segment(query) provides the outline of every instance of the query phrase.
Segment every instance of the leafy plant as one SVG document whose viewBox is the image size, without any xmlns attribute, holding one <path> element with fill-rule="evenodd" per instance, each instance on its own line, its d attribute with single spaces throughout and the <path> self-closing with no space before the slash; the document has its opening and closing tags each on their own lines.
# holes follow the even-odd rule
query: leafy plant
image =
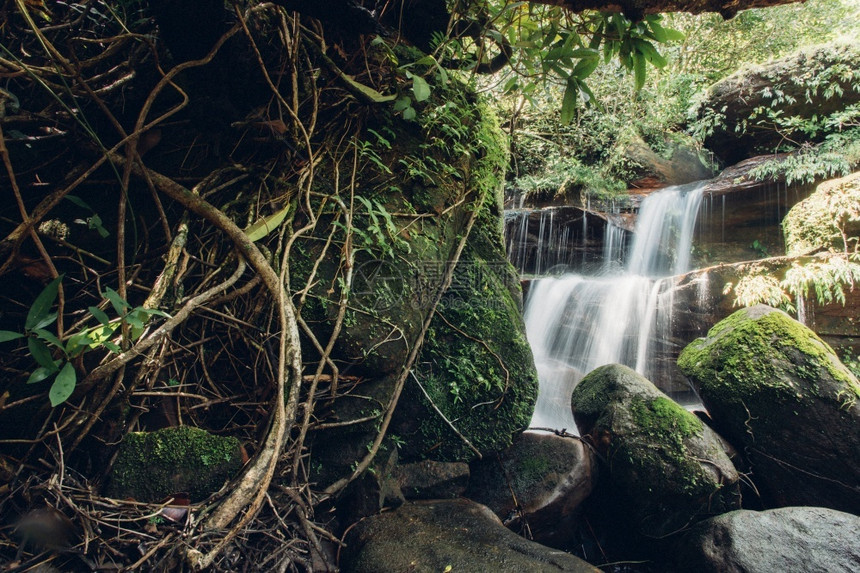
<svg viewBox="0 0 860 573">
<path fill-rule="evenodd" d="M 846 301 L 845 289 L 853 289 L 860 280 L 860 254 L 829 253 L 804 263 L 795 262 L 785 274 L 785 278 L 781 281 L 770 275 L 755 272 L 740 279 L 736 286 L 728 282 L 722 294 L 729 294 L 733 289 L 735 293 L 734 305 L 746 307 L 762 303 L 794 313 L 800 301 L 808 299 L 810 292 L 814 292 L 816 301 L 822 305 L 836 302 L 844 305 Z"/>
<path fill-rule="evenodd" d="M 61 341 L 56 334 L 45 329 L 57 321 L 57 312 L 52 311 L 64 275 L 60 275 L 45 287 L 32 304 L 25 319 L 24 332 L 0 331 L 0 342 L 26 339 L 29 353 L 39 366 L 28 377 L 27 384 L 37 383 L 55 377 L 48 394 L 51 405 L 56 406 L 66 401 L 74 391 L 77 381 L 77 375 L 71 360 L 89 351 L 102 347 L 113 353 L 119 354 L 123 349 L 112 340 L 121 330 L 123 325 L 128 325 L 131 339 L 136 340 L 143 334 L 147 322 L 153 316 L 169 316 L 160 310 L 140 307 L 134 308 L 117 293 L 108 287 L 104 294 L 119 317 L 111 320 L 104 311 L 94 306 L 88 309 L 100 324 L 72 334 Z M 55 359 L 51 347 L 60 350 L 61 358 Z"/>
</svg>

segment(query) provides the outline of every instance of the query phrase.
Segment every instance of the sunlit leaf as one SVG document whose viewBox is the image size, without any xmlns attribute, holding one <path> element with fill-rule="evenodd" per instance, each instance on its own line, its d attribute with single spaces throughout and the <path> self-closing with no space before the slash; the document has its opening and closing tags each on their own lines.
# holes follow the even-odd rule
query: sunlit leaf
<svg viewBox="0 0 860 573">
<path fill-rule="evenodd" d="M 254 242 L 263 238 L 279 227 L 291 209 L 290 205 L 287 206 L 268 216 L 257 221 L 244 230 L 249 239 Z"/>
</svg>

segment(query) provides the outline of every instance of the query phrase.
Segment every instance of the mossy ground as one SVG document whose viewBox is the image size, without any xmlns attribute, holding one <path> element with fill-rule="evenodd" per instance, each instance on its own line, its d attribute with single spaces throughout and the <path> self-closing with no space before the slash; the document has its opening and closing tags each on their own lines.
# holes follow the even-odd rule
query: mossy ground
<svg viewBox="0 0 860 573">
<path fill-rule="evenodd" d="M 128 433 L 122 442 L 110 476 L 108 495 L 118 498 L 130 498 L 146 502 L 155 502 L 177 493 L 187 492 L 192 502 L 202 500 L 222 487 L 225 481 L 234 476 L 243 464 L 239 441 L 235 438 L 215 436 L 201 429 L 187 426 L 180 426 L 149 432 L 138 432 Z"/>
</svg>

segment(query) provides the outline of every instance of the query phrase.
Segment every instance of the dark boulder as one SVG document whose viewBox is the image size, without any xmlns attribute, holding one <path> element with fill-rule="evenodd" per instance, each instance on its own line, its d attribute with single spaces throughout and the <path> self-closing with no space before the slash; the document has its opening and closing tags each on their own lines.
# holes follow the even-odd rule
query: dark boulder
<svg viewBox="0 0 860 573">
<path fill-rule="evenodd" d="M 787 507 L 761 512 L 739 510 L 709 519 L 695 526 L 677 545 L 677 564 L 679 570 L 701 573 L 763 573 L 786 572 L 821 573 L 852 573 L 860 570 L 860 517 L 830 509 L 814 507 Z"/>
<path fill-rule="evenodd" d="M 484 506 L 464 499 L 407 503 L 397 509 L 361 521 L 347 534 L 343 560 L 343 570 L 355 573 L 385 573 L 420 572 L 437 573 L 448 571 L 508 573 L 532 572 L 537 573 L 562 571 L 588 573 L 598 573 L 598 569 L 567 553 L 546 547 L 520 537 L 503 526 L 493 512 Z"/>
<path fill-rule="evenodd" d="M 838 359 L 832 349 L 810 330 L 781 311 L 762 305 L 738 311 L 712 328 L 707 337 L 696 340 L 681 352 L 678 364 L 693 384 L 721 433 L 744 452 L 752 468 L 752 478 L 766 497 L 765 501 L 773 506 L 814 505 L 860 514 L 860 382 Z"/>
<path fill-rule="evenodd" d="M 592 450 L 576 437 L 529 431 L 518 436 L 511 447 L 498 455 L 471 463 L 472 473 L 467 496 L 488 506 L 511 530 L 518 531 L 527 527 L 535 541 L 556 547 L 567 547 L 575 528 L 581 502 L 592 492 L 597 475 L 597 464 Z"/>
<path fill-rule="evenodd" d="M 739 476 L 724 450 L 719 437 L 696 417 L 662 393 L 649 381 L 628 367 L 615 364 L 597 368 L 586 376 L 573 391 L 572 404 L 575 419 L 581 434 L 589 439 L 606 462 L 611 494 L 627 506 L 627 517 L 640 534 L 650 537 L 661 537 L 682 529 L 690 523 L 717 514 L 739 508 L 737 483 Z"/>
</svg>

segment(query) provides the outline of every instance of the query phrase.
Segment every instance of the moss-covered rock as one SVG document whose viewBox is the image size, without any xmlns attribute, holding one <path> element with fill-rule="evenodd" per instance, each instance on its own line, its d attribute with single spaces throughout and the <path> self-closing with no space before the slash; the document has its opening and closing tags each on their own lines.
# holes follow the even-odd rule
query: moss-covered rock
<svg viewBox="0 0 860 573">
<path fill-rule="evenodd" d="M 772 505 L 818 505 L 855 513 L 860 512 L 860 384 L 851 372 L 841 364 L 833 351 L 810 330 L 781 311 L 760 305 L 738 311 L 713 327 L 707 337 L 693 341 L 680 355 L 678 365 L 695 387 L 722 434 L 738 446 L 742 445 L 753 470 L 753 479 Z"/>
<path fill-rule="evenodd" d="M 613 495 L 623 499 L 629 508 L 629 515 L 640 534 L 658 537 L 674 532 L 694 521 L 740 507 L 737 486 L 738 474 L 722 447 L 719 437 L 696 417 L 674 402 L 643 377 L 628 367 L 616 364 L 601 367 L 588 374 L 572 392 L 572 405 L 577 425 L 581 433 L 588 436 L 608 464 L 608 477 Z"/>
<path fill-rule="evenodd" d="M 759 153 L 772 153 L 787 142 L 786 137 L 789 127 L 775 128 L 775 120 L 791 118 L 798 124 L 802 121 L 816 122 L 820 128 L 817 134 L 819 140 L 829 133 L 820 119 L 860 102 L 860 46 L 855 42 L 835 42 L 830 44 L 806 48 L 796 53 L 761 66 L 753 66 L 743 69 L 713 85 L 701 102 L 697 113 L 701 124 L 707 124 L 705 145 L 729 165 Z M 804 139 L 811 139 L 808 133 L 801 133 Z"/>
<path fill-rule="evenodd" d="M 858 243 L 860 232 L 860 171 L 844 178 L 827 181 L 819 185 L 813 194 L 793 207 L 782 221 L 787 255 L 801 255 L 824 249 L 846 252 L 853 252 Z"/>
<path fill-rule="evenodd" d="M 160 429 L 154 432 L 134 432 L 126 434 L 121 444 L 109 478 L 108 495 L 117 498 L 130 498 L 146 502 L 155 502 L 177 493 L 187 492 L 192 502 L 199 501 L 220 489 L 228 479 L 232 478 L 243 465 L 243 458 L 239 442 L 236 438 L 216 436 L 201 429 L 187 426 Z"/>
<path fill-rule="evenodd" d="M 364 197 L 354 223 L 356 256 L 352 289 L 342 330 L 331 356 L 344 373 L 362 376 L 362 383 L 330 404 L 329 411 L 319 411 L 320 419 L 341 424 L 336 430 L 315 433 L 312 438 L 314 477 L 324 483 L 365 455 L 395 387 L 395 382 L 432 308 L 448 262 L 454 258 L 464 234 L 471 229 L 452 282 L 424 340 L 422 353 L 413 368 L 389 430 L 393 440 L 384 446 L 401 448 L 401 456 L 406 462 L 426 457 L 444 461 L 468 461 L 476 455 L 432 406 L 436 406 L 479 451 L 489 453 L 509 446 L 514 433 L 528 425 L 537 393 L 537 377 L 521 314 L 521 290 L 516 272 L 506 260 L 502 235 L 502 186 L 508 146 L 496 118 L 465 86 L 452 82 L 435 90 L 421 116 L 412 123 L 382 110 L 366 134 L 369 144 L 383 136 L 388 145 L 368 145 L 367 155 L 376 154 L 357 175 L 356 193 Z M 295 262 L 293 284 L 302 285 L 315 273 L 301 314 L 323 346 L 328 339 L 338 310 L 336 297 L 342 277 L 335 256 L 315 263 L 326 247 L 327 228 L 318 223 L 318 230 L 297 242 L 297 248 L 306 255 Z M 314 343 L 303 345 L 304 358 L 310 362 L 318 356 Z M 335 245 L 341 240 L 342 227 L 336 226 Z"/>
</svg>

